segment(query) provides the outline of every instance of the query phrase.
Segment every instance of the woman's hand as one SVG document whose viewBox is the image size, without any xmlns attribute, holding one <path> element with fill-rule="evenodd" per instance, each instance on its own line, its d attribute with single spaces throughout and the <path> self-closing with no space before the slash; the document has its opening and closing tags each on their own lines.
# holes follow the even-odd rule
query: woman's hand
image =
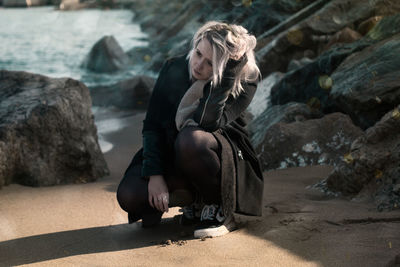
<svg viewBox="0 0 400 267">
<path fill-rule="evenodd" d="M 168 188 L 165 181 L 163 176 L 161 175 L 153 175 L 155 176 L 150 176 L 148 186 L 149 203 L 151 207 L 163 212 L 168 212 L 169 196 Z"/>
<path fill-rule="evenodd" d="M 238 75 L 239 75 L 242 70 L 247 63 L 249 61 L 245 53 L 242 57 L 237 60 L 230 58 L 227 62 L 223 75 L 223 77 L 230 78 L 234 78 Z"/>
</svg>

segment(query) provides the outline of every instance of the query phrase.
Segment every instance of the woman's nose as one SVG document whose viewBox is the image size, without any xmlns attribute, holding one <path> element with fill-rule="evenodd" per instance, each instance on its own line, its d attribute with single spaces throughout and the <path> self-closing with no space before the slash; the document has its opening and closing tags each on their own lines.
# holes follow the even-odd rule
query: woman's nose
<svg viewBox="0 0 400 267">
<path fill-rule="evenodd" d="M 197 65 L 197 69 L 200 70 L 202 70 L 204 65 L 204 60 L 199 60 Z"/>
</svg>

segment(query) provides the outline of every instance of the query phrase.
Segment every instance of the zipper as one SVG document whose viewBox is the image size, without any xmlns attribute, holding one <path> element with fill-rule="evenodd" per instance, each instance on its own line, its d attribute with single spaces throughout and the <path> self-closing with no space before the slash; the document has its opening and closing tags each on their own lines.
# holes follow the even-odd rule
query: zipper
<svg viewBox="0 0 400 267">
<path fill-rule="evenodd" d="M 238 151 L 238 156 L 242 161 L 244 159 L 243 156 L 242 152 L 239 148 Z"/>
<path fill-rule="evenodd" d="M 205 114 L 206 108 L 207 105 L 211 95 L 212 89 L 212 82 L 210 86 L 210 91 L 208 96 L 204 105 L 204 107 L 200 120 L 199 124 L 201 124 Z"/>
</svg>

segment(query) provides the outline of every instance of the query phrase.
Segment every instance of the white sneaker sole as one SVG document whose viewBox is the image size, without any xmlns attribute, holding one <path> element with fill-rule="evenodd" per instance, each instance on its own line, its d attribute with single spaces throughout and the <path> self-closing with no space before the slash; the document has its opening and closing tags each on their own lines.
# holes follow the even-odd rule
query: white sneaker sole
<svg viewBox="0 0 400 267">
<path fill-rule="evenodd" d="M 199 229 L 194 231 L 194 237 L 197 238 L 216 237 L 222 236 L 227 234 L 232 231 L 236 228 L 236 224 L 232 221 L 229 223 L 225 224 L 218 227 L 213 228 L 209 228 Z"/>
</svg>

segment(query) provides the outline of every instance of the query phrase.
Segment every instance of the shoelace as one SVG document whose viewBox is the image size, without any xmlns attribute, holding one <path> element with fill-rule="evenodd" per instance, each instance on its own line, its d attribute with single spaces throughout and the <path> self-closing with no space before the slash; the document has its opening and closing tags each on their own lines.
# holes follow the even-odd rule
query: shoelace
<svg viewBox="0 0 400 267">
<path fill-rule="evenodd" d="M 188 219 L 194 219 L 195 216 L 194 211 L 195 213 L 193 205 L 189 206 L 185 206 L 178 211 L 183 212 L 183 215 Z"/>
<path fill-rule="evenodd" d="M 210 204 L 212 205 L 206 205 L 203 207 L 200 219 L 201 221 L 210 220 L 216 220 L 219 222 L 223 222 L 225 219 L 225 217 L 223 213 L 222 208 L 221 206 L 214 204 Z"/>
<path fill-rule="evenodd" d="M 218 206 L 213 204 L 211 205 L 206 205 L 203 207 L 200 219 L 201 221 L 210 220 L 214 220 L 216 215 Z"/>
</svg>

